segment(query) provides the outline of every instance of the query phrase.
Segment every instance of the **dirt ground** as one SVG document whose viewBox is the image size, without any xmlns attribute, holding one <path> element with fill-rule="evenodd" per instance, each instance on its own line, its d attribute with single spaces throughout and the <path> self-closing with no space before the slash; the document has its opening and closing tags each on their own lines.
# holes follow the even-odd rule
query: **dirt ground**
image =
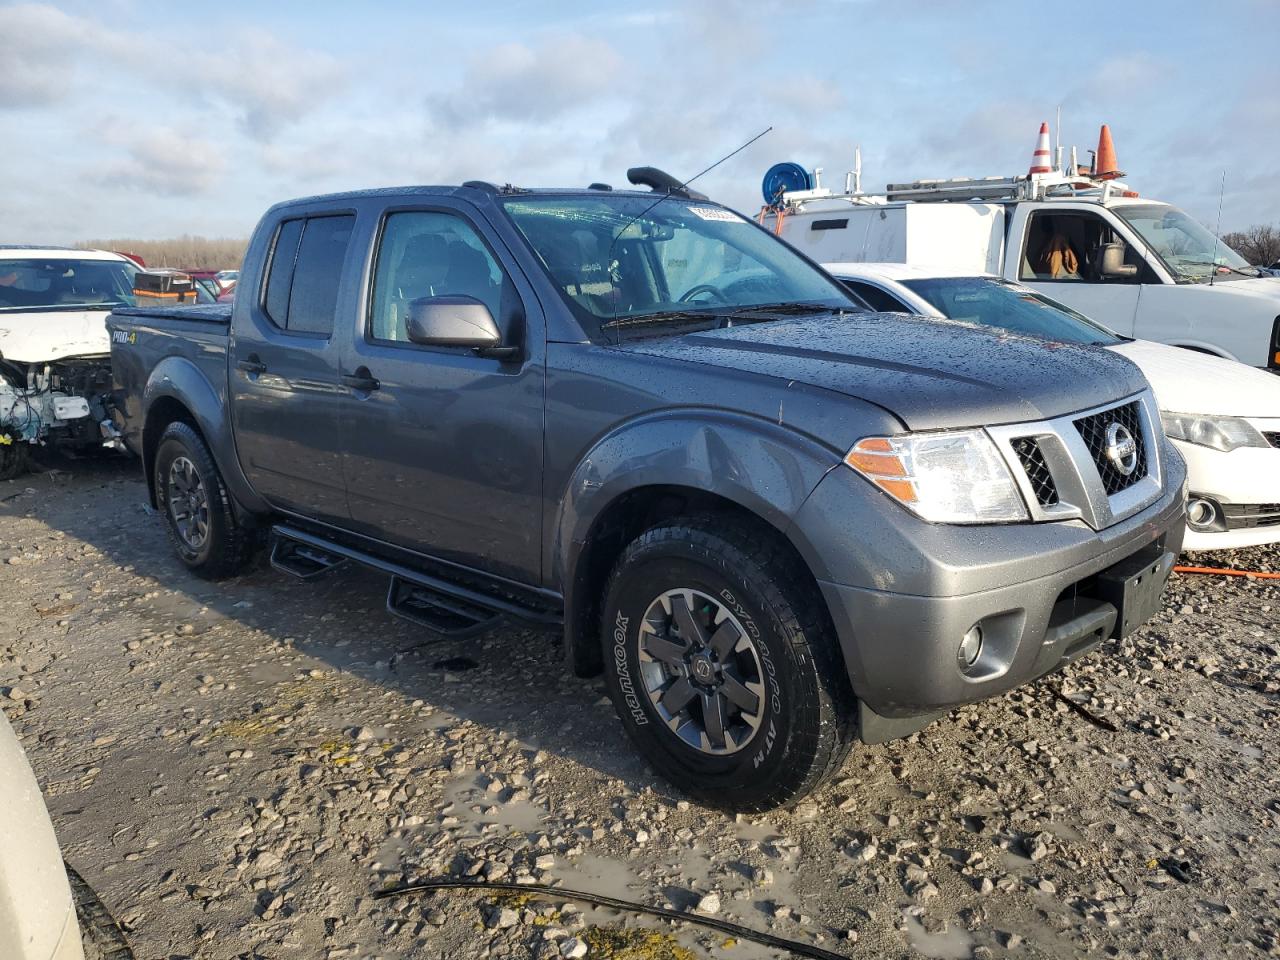
<svg viewBox="0 0 1280 960">
<path fill-rule="evenodd" d="M 139 958 L 474 957 L 754 958 L 786 956 L 689 925 L 650 921 L 566 901 L 462 893 L 375 900 L 372 892 L 401 881 L 454 874 L 563 885 L 680 909 L 718 907 L 718 916 L 852 957 L 1234 957 L 1280 953 L 1280 798 L 1276 760 L 1280 752 L 1280 581 L 1174 576 L 1163 613 L 1140 634 L 1033 686 L 951 715 L 906 742 L 855 749 L 838 781 L 792 811 L 739 819 L 686 803 L 631 752 L 600 684 L 565 674 L 556 635 L 509 626 L 472 641 L 444 641 L 384 613 L 384 582 L 362 573 L 302 584 L 261 565 L 249 575 L 216 585 L 188 577 L 173 559 L 133 462 L 74 463 L 0 485 L 0 699 L 44 788 L 65 856 L 123 927 Z M 1280 550 L 1263 549 L 1195 559 L 1280 570 Z"/>
</svg>

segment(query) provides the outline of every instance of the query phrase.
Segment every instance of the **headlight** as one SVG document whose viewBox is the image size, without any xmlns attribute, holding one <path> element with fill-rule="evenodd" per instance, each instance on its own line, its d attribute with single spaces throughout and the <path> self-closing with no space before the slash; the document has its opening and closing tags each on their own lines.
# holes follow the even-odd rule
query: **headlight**
<svg viewBox="0 0 1280 960">
<path fill-rule="evenodd" d="M 1227 452 L 1241 447 L 1268 447 L 1269 443 L 1259 430 L 1243 419 L 1232 417 L 1214 417 L 1161 411 L 1161 419 L 1166 433 L 1169 437 Z"/>
<path fill-rule="evenodd" d="M 924 520 L 941 523 L 993 523 L 1026 521 L 1029 516 L 1010 471 L 990 438 L 981 430 L 864 438 L 846 454 L 844 462 Z"/>
</svg>

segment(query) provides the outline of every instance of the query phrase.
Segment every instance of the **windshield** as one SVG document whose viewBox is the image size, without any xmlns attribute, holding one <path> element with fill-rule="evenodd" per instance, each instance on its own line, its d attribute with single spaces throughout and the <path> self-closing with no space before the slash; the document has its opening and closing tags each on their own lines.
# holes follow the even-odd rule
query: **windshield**
<svg viewBox="0 0 1280 960">
<path fill-rule="evenodd" d="M 741 322 L 758 322 L 805 310 L 861 310 L 844 289 L 781 242 L 736 213 L 711 204 L 673 196 L 656 201 L 642 196 L 518 197 L 505 201 L 505 209 L 539 258 L 577 320 L 591 339 L 610 343 L 622 337 L 662 335 Z"/>
<path fill-rule="evenodd" d="M 134 277 L 140 270 L 133 262 L 122 260 L 80 259 L 39 259 L 25 258 L 0 260 L 0 311 L 43 310 L 77 310 L 86 308 L 105 309 L 121 304 L 134 305 Z"/>
<path fill-rule="evenodd" d="M 1179 282 L 1201 282 L 1210 279 L 1235 279 L 1258 276 L 1258 271 L 1199 222 L 1177 208 L 1161 204 L 1122 204 L 1111 208 L 1132 227 L 1161 259 Z"/>
<path fill-rule="evenodd" d="M 949 319 L 1002 329 L 1010 332 L 1068 343 L 1107 346 L 1123 342 L 1122 338 L 1068 307 L 1021 285 L 993 278 L 966 277 L 903 280 L 903 284 Z"/>
</svg>

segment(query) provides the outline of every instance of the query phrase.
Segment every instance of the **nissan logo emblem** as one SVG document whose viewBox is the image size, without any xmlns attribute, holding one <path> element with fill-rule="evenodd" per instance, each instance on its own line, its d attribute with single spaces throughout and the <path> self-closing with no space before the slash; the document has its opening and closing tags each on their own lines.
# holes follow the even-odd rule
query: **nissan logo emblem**
<svg viewBox="0 0 1280 960">
<path fill-rule="evenodd" d="M 1105 434 L 1106 442 L 1105 455 L 1112 465 L 1125 477 L 1132 475 L 1138 466 L 1138 448 L 1137 443 L 1131 431 L 1121 424 L 1114 422 L 1107 427 Z"/>
</svg>

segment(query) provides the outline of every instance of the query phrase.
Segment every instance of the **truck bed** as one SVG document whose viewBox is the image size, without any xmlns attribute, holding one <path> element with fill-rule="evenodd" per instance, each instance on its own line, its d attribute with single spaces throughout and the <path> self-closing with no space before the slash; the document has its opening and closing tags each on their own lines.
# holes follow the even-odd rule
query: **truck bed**
<svg viewBox="0 0 1280 960">
<path fill-rule="evenodd" d="M 112 345 L 112 369 L 118 410 L 113 417 L 127 446 L 136 454 L 142 455 L 142 405 L 150 382 L 156 377 L 195 382 L 203 380 L 217 395 L 210 398 L 215 407 L 226 404 L 227 376 L 227 345 L 232 304 L 173 307 L 123 307 L 113 310 L 106 322 Z"/>
</svg>

